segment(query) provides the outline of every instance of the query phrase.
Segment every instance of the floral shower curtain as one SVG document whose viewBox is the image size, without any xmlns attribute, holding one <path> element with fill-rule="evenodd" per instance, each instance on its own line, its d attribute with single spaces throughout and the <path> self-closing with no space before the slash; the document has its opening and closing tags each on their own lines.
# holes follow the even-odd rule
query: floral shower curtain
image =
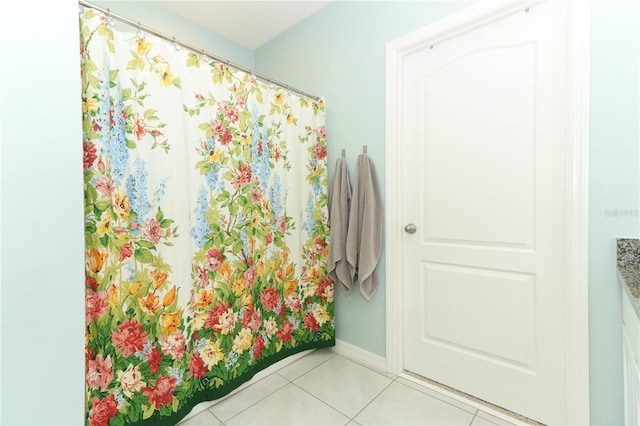
<svg viewBox="0 0 640 426">
<path fill-rule="evenodd" d="M 175 47 L 162 39 L 114 31 L 102 13 L 86 8 L 80 19 L 81 44 L 86 250 L 86 422 L 91 425 L 136 423 L 175 424 L 198 403 L 225 395 L 270 364 L 301 350 L 334 345 L 333 288 L 325 267 L 328 248 L 326 151 L 323 102 L 291 94 L 279 87 L 266 86 L 248 74 Z"/>
</svg>

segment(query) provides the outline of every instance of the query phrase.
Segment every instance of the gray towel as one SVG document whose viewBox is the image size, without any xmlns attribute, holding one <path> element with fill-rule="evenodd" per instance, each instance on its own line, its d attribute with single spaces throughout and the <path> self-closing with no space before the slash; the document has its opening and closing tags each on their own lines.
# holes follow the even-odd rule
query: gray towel
<svg viewBox="0 0 640 426">
<path fill-rule="evenodd" d="M 352 282 L 346 258 L 346 243 L 351 195 L 351 188 L 347 166 L 347 163 L 344 158 L 339 157 L 336 162 L 335 172 L 329 194 L 328 206 L 329 208 L 329 222 L 330 228 L 329 251 L 327 262 L 328 272 L 333 281 L 338 284 L 346 295 L 351 291 Z"/>
<path fill-rule="evenodd" d="M 353 192 L 346 246 L 347 261 L 352 279 L 359 281 L 361 294 L 368 301 L 372 298 L 378 287 L 378 282 L 376 274 L 376 267 L 382 251 L 382 219 L 383 213 L 382 200 L 374 164 L 368 155 L 362 153 L 357 159 Z"/>
</svg>

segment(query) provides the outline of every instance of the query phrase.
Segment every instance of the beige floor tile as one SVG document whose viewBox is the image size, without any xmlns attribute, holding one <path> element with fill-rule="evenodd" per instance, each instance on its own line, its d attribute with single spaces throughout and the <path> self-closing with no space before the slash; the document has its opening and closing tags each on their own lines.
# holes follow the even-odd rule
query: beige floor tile
<svg viewBox="0 0 640 426">
<path fill-rule="evenodd" d="M 257 402 L 273 393 L 288 384 L 288 381 L 275 373 L 257 382 L 237 393 L 221 401 L 209 409 L 217 417 L 223 421 L 226 421 Z"/>
<path fill-rule="evenodd" d="M 346 425 L 350 419 L 340 413 L 293 384 L 289 384 L 224 423 L 229 426 L 238 425 L 294 425 L 298 426 L 315 425 Z"/>
<path fill-rule="evenodd" d="M 279 374 L 288 380 L 292 381 L 336 355 L 328 349 L 320 349 L 309 354 L 289 365 L 279 370 L 278 373 Z"/>
<path fill-rule="evenodd" d="M 352 418 L 385 388 L 393 381 L 389 378 L 340 356 L 332 358 L 295 380 L 294 383 L 347 416 Z"/>
</svg>

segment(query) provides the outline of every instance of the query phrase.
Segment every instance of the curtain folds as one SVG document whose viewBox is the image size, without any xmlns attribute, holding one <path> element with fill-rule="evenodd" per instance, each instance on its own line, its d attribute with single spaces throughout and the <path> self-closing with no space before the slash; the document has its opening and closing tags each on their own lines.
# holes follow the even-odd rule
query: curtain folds
<svg viewBox="0 0 640 426">
<path fill-rule="evenodd" d="M 333 286 L 325 268 L 328 250 L 326 149 L 323 104 L 256 81 L 252 76 L 172 46 L 164 40 L 119 32 L 109 27 L 103 13 L 87 8 L 80 17 L 81 48 L 86 250 L 86 422 L 91 425 L 140 423 L 175 424 L 198 403 L 225 395 L 270 364 L 301 350 L 334 345 Z"/>
</svg>

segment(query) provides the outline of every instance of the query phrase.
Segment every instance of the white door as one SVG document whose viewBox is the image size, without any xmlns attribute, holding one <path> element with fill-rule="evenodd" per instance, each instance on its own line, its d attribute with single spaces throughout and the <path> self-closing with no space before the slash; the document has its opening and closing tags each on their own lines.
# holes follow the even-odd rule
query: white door
<svg viewBox="0 0 640 426">
<path fill-rule="evenodd" d="M 514 13 L 407 55 L 402 64 L 403 74 L 402 143 L 405 148 L 403 159 L 403 223 L 415 225 L 416 233 L 404 233 L 404 368 L 546 424 L 562 424 L 566 418 L 565 276 L 566 80 L 566 5 L 554 1 Z"/>
</svg>

